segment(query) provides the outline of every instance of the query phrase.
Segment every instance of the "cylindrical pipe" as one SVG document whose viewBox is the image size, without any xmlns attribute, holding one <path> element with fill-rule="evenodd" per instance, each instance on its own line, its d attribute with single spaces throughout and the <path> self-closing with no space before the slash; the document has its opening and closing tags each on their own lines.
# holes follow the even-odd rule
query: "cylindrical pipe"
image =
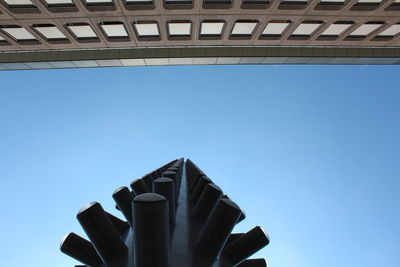
<svg viewBox="0 0 400 267">
<path fill-rule="evenodd" d="M 112 195 L 119 209 L 130 224 L 131 226 L 132 224 L 132 206 L 133 196 L 130 191 L 127 187 L 121 187 L 114 191 L 113 195 Z"/>
<path fill-rule="evenodd" d="M 91 242 L 74 233 L 68 233 L 63 239 L 60 245 L 60 250 L 64 253 L 89 266 L 95 267 L 101 265 L 103 262 L 93 246 Z"/>
<path fill-rule="evenodd" d="M 143 181 L 149 189 L 151 192 L 152 188 L 152 183 L 154 179 L 151 174 L 148 174 L 143 177 L 142 178 Z"/>
<path fill-rule="evenodd" d="M 241 210 L 235 203 L 230 200 L 226 199 L 220 199 L 208 218 L 203 228 L 198 241 L 196 247 L 202 251 L 208 254 L 208 256 L 215 259 L 220 253 L 228 238 L 236 223 L 240 216 Z"/>
<path fill-rule="evenodd" d="M 130 227 L 130 225 L 126 222 L 115 216 L 114 215 L 107 212 L 106 213 L 110 219 L 110 220 L 114 227 L 121 236 L 126 233 L 126 232 Z"/>
<path fill-rule="evenodd" d="M 206 175 L 201 173 L 197 173 L 193 178 L 192 182 L 191 180 L 189 187 L 188 185 L 188 189 L 189 193 L 192 193 L 201 179 L 202 177 L 206 177 Z"/>
<path fill-rule="evenodd" d="M 175 225 L 175 206 L 176 208 L 175 201 L 175 188 L 174 181 L 170 178 L 165 177 L 161 177 L 153 181 L 153 192 L 160 195 L 164 196 L 168 201 L 169 205 L 169 217 L 170 229 L 173 229 Z"/>
<path fill-rule="evenodd" d="M 244 220 L 246 218 L 246 214 L 242 209 L 242 212 L 240 216 L 238 222 L 237 220 L 237 224 Z M 228 195 L 226 195 L 226 194 L 222 196 L 222 198 L 229 199 L 230 199 Z"/>
<path fill-rule="evenodd" d="M 232 233 L 229 237 L 225 245 L 225 247 L 229 246 L 230 242 L 231 243 L 235 240 L 244 235 L 244 233 Z"/>
<path fill-rule="evenodd" d="M 145 182 L 141 179 L 135 179 L 130 185 L 130 186 L 135 194 L 137 196 L 141 194 L 148 193 L 150 193 L 150 189 L 147 186 Z"/>
<path fill-rule="evenodd" d="M 194 206 L 193 214 L 192 212 L 193 217 L 202 222 L 206 220 L 208 217 L 212 209 L 216 204 L 219 199 L 220 199 L 222 195 L 222 190 L 216 185 L 211 183 L 207 185 L 206 186 L 199 198 L 195 207 Z"/>
<path fill-rule="evenodd" d="M 265 259 L 261 259 L 261 258 L 259 259 L 252 259 L 246 260 L 236 266 L 238 267 L 267 267 L 268 265 Z"/>
<path fill-rule="evenodd" d="M 242 209 L 242 212 L 237 223 L 241 222 L 242 221 L 246 218 L 246 214 Z"/>
<path fill-rule="evenodd" d="M 134 259 L 136 267 L 164 267 L 169 266 L 169 226 L 168 203 L 166 198 L 158 194 L 152 193 L 146 193 L 138 196 L 134 199 L 133 204 L 134 248 L 135 252 Z"/>
<path fill-rule="evenodd" d="M 262 248 L 269 244 L 269 238 L 267 234 L 263 230 L 261 227 L 257 226 L 251 230 L 235 240 L 225 246 L 223 252 L 225 256 L 229 258 L 231 263 L 235 265 L 243 261 L 256 252 Z"/>
<path fill-rule="evenodd" d="M 96 249 L 103 261 L 108 261 L 121 254 L 126 252 L 127 248 L 116 230 L 107 214 L 103 209 L 100 204 L 96 202 L 91 203 L 86 205 L 78 212 L 77 218 L 79 222 Z"/>
<path fill-rule="evenodd" d="M 172 179 L 173 181 L 174 179 L 175 191 L 175 209 L 178 205 L 178 201 L 177 201 L 179 198 L 179 180 L 177 176 L 177 173 L 173 171 L 166 171 L 163 173 L 163 177 L 167 177 Z"/>
<path fill-rule="evenodd" d="M 207 184 L 212 183 L 211 179 L 207 178 L 209 177 L 202 176 L 204 177 L 201 177 L 199 182 L 198 182 L 196 187 L 193 192 L 190 198 L 191 201 L 196 203 L 198 200 L 200 196 L 203 192 L 203 191 L 207 185 Z"/>
</svg>

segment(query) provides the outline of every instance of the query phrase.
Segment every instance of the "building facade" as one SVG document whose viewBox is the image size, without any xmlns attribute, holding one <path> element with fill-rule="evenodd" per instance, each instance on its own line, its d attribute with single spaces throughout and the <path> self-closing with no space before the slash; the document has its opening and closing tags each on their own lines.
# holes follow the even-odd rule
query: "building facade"
<svg viewBox="0 0 400 267">
<path fill-rule="evenodd" d="M 0 0 L 0 70 L 21 69 L 62 68 L 120 66 L 216 64 L 400 64 L 400 0 L 219 0 Z"/>
</svg>

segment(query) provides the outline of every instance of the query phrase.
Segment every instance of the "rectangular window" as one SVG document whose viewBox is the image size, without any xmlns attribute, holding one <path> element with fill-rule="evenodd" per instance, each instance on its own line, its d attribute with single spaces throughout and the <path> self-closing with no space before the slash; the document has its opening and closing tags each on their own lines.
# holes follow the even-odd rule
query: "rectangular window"
<svg viewBox="0 0 400 267">
<path fill-rule="evenodd" d="M 280 9 L 287 10 L 299 10 L 303 9 L 307 6 L 308 2 L 307 0 L 281 0 L 280 4 L 278 8 Z"/>
<path fill-rule="evenodd" d="M 45 1 L 49 6 L 62 5 L 74 5 L 74 2 L 71 0 L 45 0 Z"/>
<path fill-rule="evenodd" d="M 157 22 L 151 21 L 144 21 L 140 22 L 135 22 L 134 25 L 137 33 L 139 37 L 159 37 L 160 35 L 158 26 Z"/>
<path fill-rule="evenodd" d="M 380 3 L 384 0 L 359 0 L 349 9 L 352 11 L 369 11 L 374 10 L 379 7 Z"/>
<path fill-rule="evenodd" d="M 296 28 L 292 34 L 292 35 L 297 36 L 311 36 L 322 24 L 322 22 L 303 22 Z"/>
<path fill-rule="evenodd" d="M 281 36 L 290 23 L 291 22 L 269 22 L 266 26 L 262 33 L 263 36 Z"/>
<path fill-rule="evenodd" d="M 113 5 L 113 1 L 111 0 L 84 0 L 84 2 L 88 5 Z"/>
<path fill-rule="evenodd" d="M 225 22 L 223 21 L 203 21 L 201 24 L 200 35 L 205 36 L 221 36 L 224 26 Z"/>
<path fill-rule="evenodd" d="M 355 36 L 364 37 L 366 36 L 377 29 L 383 25 L 383 23 L 367 23 L 363 25 L 362 25 L 349 34 L 349 36 Z"/>
<path fill-rule="evenodd" d="M 175 21 L 170 21 L 172 22 L 168 22 L 168 31 L 170 36 L 185 36 L 187 37 L 191 35 L 191 22 L 189 21 L 181 21 L 183 22 Z"/>
<path fill-rule="evenodd" d="M 204 4 L 231 4 L 231 0 L 204 0 Z"/>
<path fill-rule="evenodd" d="M 7 5 L 11 7 L 16 6 L 16 7 L 19 6 L 34 6 L 34 4 L 29 0 L 4 0 L 4 1 Z"/>
<path fill-rule="evenodd" d="M 377 35 L 377 36 L 392 37 L 400 33 L 400 24 L 397 24 L 393 25 L 388 28 Z"/>
<path fill-rule="evenodd" d="M 93 39 L 97 38 L 97 36 L 93 29 L 92 29 L 90 25 L 86 24 L 70 24 L 72 25 L 67 25 L 67 26 L 72 32 L 76 37 L 78 39 Z"/>
<path fill-rule="evenodd" d="M 370 3 L 374 4 L 382 2 L 382 0 L 358 0 L 357 3 L 368 3 L 366 4 Z"/>
<path fill-rule="evenodd" d="M 258 4 L 263 4 L 265 5 L 270 3 L 270 0 L 243 0 L 243 2 L 241 2 L 245 5 Z"/>
<path fill-rule="evenodd" d="M 203 0 L 203 8 L 213 9 L 226 8 L 230 8 L 232 5 L 232 1 L 230 0 Z M 199 1 L 201 0 L 197 0 Z"/>
<path fill-rule="evenodd" d="M 65 35 L 55 26 L 50 24 L 43 24 L 41 25 L 33 25 L 33 28 L 46 38 L 46 39 L 51 40 L 56 40 L 67 39 Z"/>
<path fill-rule="evenodd" d="M 1 30 L 5 32 L 18 41 L 33 40 L 37 40 L 31 33 L 24 28 L 21 27 L 16 25 L 12 25 L 8 26 L 0 26 L 1 28 Z"/>
<path fill-rule="evenodd" d="M 104 22 L 100 24 L 101 27 L 109 39 L 110 38 L 125 38 L 129 37 L 128 33 L 123 23 L 121 22 Z"/>
<path fill-rule="evenodd" d="M 231 33 L 232 36 L 251 36 L 258 22 L 256 21 L 237 21 L 234 26 Z"/>
<path fill-rule="evenodd" d="M 325 31 L 321 33 L 321 36 L 338 36 L 344 32 L 346 30 L 354 24 L 351 22 L 347 22 L 339 23 L 341 22 L 337 22 L 332 24 L 325 30 Z"/>
</svg>

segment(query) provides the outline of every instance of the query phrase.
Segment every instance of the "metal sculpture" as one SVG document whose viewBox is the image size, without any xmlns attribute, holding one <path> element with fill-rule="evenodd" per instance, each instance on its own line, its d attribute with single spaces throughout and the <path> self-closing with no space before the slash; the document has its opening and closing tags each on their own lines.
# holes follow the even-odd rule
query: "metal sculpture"
<svg viewBox="0 0 400 267">
<path fill-rule="evenodd" d="M 105 211 L 99 203 L 95 202 L 85 205 L 78 213 L 77 218 L 87 235 L 90 241 L 74 233 L 69 233 L 63 240 L 60 248 L 62 252 L 76 259 L 86 265 L 77 265 L 76 267 L 211 267 L 267 267 L 265 259 L 246 259 L 269 243 L 269 237 L 260 227 L 256 227 L 246 233 L 231 233 L 237 223 L 245 219 L 245 214 L 209 177 L 190 160 L 179 159 L 173 161 L 134 181 L 130 184 L 131 190 L 126 187 L 121 187 L 114 191 L 113 196 L 117 206 L 127 221 L 124 221 Z"/>
</svg>

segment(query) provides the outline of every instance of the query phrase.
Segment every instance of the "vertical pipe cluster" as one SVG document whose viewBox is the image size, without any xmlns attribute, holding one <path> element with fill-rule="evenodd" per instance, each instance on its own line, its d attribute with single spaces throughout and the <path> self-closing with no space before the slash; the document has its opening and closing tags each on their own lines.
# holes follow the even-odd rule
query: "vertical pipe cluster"
<svg viewBox="0 0 400 267">
<path fill-rule="evenodd" d="M 181 158 L 170 162 L 134 181 L 130 184 L 130 188 L 123 186 L 115 190 L 112 195 L 118 209 L 126 219 L 125 221 L 105 211 L 99 203 L 95 202 L 85 205 L 78 213 L 77 218 L 90 241 L 73 233 L 68 234 L 63 240 L 60 248 L 62 252 L 80 261 L 83 265 L 75 265 L 79 267 L 211 267 L 217 261 L 219 266 L 264 267 L 268 265 L 264 259 L 246 259 L 260 249 L 269 244 L 269 237 L 260 227 L 256 227 L 246 233 L 232 233 L 236 224 L 245 218 L 245 214 L 236 203 L 231 200 L 207 175 L 190 160 L 185 161 Z M 186 249 L 174 250 L 171 256 L 171 247 L 175 240 L 182 245 L 182 240 L 188 240 L 183 243 Z M 182 177 L 186 171 L 186 185 L 184 193 L 180 198 Z M 202 262 L 196 262 L 197 255 L 208 260 Z M 176 220 L 177 214 L 188 218 Z M 194 229 L 189 238 L 187 229 Z"/>
<path fill-rule="evenodd" d="M 186 176 L 188 187 L 188 192 L 190 196 L 190 201 L 194 208 L 192 214 L 193 219 L 202 224 L 202 229 L 199 234 L 195 248 L 214 260 L 220 257 L 227 259 L 232 266 L 266 266 L 266 261 L 263 259 L 258 259 L 246 260 L 246 259 L 265 246 L 269 244 L 269 237 L 260 227 L 256 227 L 250 231 L 244 234 L 232 234 L 233 229 L 236 224 L 245 218 L 245 214 L 236 203 L 230 200 L 228 196 L 223 194 L 222 190 L 198 167 L 191 161 L 187 159 L 186 166 Z"/>
</svg>

